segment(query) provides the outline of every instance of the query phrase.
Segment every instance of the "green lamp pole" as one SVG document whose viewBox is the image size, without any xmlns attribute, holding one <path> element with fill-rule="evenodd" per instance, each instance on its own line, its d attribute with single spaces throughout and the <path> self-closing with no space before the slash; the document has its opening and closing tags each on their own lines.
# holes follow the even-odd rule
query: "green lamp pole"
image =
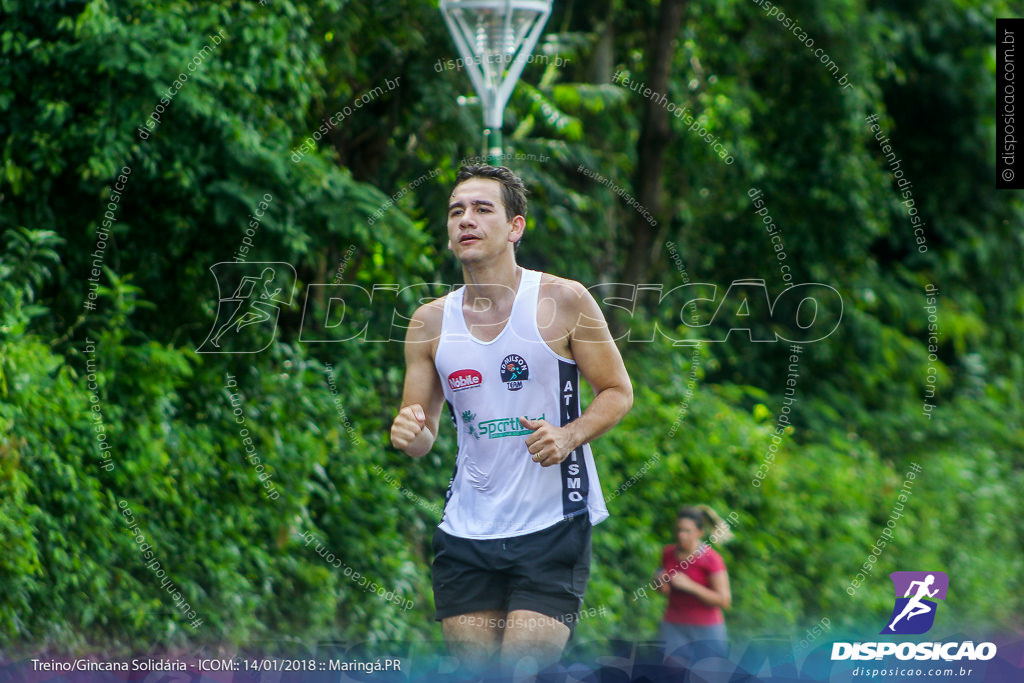
<svg viewBox="0 0 1024 683">
<path fill-rule="evenodd" d="M 542 32 L 551 10 L 552 0 L 440 0 L 440 9 L 476 91 L 483 109 L 483 154 L 490 164 L 498 164 L 503 154 L 502 139 L 503 113 L 509 98 Z"/>
</svg>

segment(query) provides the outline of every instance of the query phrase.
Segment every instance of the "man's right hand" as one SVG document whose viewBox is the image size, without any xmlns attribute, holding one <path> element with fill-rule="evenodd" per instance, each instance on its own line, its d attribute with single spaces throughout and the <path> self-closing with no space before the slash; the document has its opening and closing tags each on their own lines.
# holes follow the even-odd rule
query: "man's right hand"
<svg viewBox="0 0 1024 683">
<path fill-rule="evenodd" d="M 434 437 L 426 426 L 426 416 L 423 407 L 418 404 L 412 404 L 402 408 L 394 420 L 391 430 L 391 440 L 394 447 L 405 452 L 412 457 L 420 457 L 428 451 L 433 444 Z"/>
</svg>

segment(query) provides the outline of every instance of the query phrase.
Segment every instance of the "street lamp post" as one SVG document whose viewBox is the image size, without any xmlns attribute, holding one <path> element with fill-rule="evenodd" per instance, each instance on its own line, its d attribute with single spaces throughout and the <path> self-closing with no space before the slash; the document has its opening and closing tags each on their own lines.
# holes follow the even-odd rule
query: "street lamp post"
<svg viewBox="0 0 1024 683">
<path fill-rule="evenodd" d="M 490 163 L 496 163 L 502 154 L 501 131 L 505 106 L 538 40 L 550 13 L 552 0 L 441 0 L 440 8 L 482 105 L 484 153 Z"/>
</svg>

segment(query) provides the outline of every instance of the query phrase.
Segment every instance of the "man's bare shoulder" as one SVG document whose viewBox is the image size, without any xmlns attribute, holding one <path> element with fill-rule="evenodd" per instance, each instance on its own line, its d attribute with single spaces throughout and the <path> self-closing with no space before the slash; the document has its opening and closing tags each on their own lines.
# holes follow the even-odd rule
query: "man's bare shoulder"
<svg viewBox="0 0 1024 683">
<path fill-rule="evenodd" d="M 421 341 L 427 339 L 436 339 L 441 332 L 445 301 L 448 295 L 447 294 L 419 306 L 412 315 L 407 339 L 411 341 Z"/>
<path fill-rule="evenodd" d="M 552 329 L 561 329 L 575 341 L 605 340 L 608 333 L 604 315 L 592 294 L 584 285 L 577 281 L 544 273 L 541 279 L 541 289 L 542 311 L 541 318 L 552 321 L 553 325 Z M 544 301 L 554 303 L 554 310 L 545 308 Z M 543 315 L 552 315 L 549 319 Z"/>
<path fill-rule="evenodd" d="M 577 305 L 588 297 L 589 293 L 586 287 L 577 281 L 544 272 L 541 276 L 540 289 L 541 298 L 551 298 L 561 305 Z"/>
</svg>

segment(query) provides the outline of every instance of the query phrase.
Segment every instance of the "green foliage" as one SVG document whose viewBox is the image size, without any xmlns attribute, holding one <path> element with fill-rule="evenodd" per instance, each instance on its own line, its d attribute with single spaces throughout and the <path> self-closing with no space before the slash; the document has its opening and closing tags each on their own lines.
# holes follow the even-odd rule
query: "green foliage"
<svg viewBox="0 0 1024 683">
<path fill-rule="evenodd" d="M 0 242 L 0 547 L 0 638 L 18 650 L 127 651 L 149 642 L 161 647 L 324 638 L 369 642 L 439 640 L 430 593 L 431 537 L 456 450 L 456 435 L 445 425 L 433 452 L 415 463 L 389 447 L 387 429 L 401 400 L 403 356 L 399 343 L 307 343 L 299 327 L 339 314 L 322 290 L 304 299 L 310 283 L 381 284 L 457 283 L 462 273 L 444 249 L 443 209 L 460 160 L 479 154 L 479 106 L 455 106 L 471 89 L 465 71 L 436 66 L 456 53 L 433 1 L 200 3 L 178 0 L 74 3 L 4 1 L 0 24 Z M 800 633 L 823 616 L 847 627 L 880 619 L 891 605 L 888 572 L 929 567 L 950 573 L 949 623 L 1008 626 L 1022 608 L 1022 447 L 1024 203 L 1018 193 L 990 191 L 993 17 L 1010 15 L 1009 3 L 971 0 L 796 2 L 785 8 L 855 84 L 847 90 L 794 34 L 750 1 L 689 3 L 672 55 L 667 99 L 709 132 L 736 160 L 730 165 L 680 117 L 670 115 L 660 205 L 643 282 L 727 286 L 738 279 L 763 278 L 773 298 L 786 287 L 779 264 L 788 265 L 794 282 L 826 282 L 843 296 L 843 318 L 834 335 L 803 347 L 790 425 L 776 441 L 790 350 L 737 335 L 693 349 L 652 334 L 655 323 L 682 338 L 722 338 L 726 316 L 701 329 L 649 296 L 630 315 L 610 312 L 614 327 L 654 341 L 620 343 L 637 395 L 632 413 L 593 446 L 612 517 L 595 529 L 593 574 L 585 606 L 607 611 L 578 625 L 580 640 L 651 635 L 663 611 L 662 596 L 635 597 L 651 575 L 679 504 L 699 501 L 738 515 L 735 541 L 722 548 L 736 597 L 727 621 L 735 635 Z M 636 237 L 630 230 L 648 98 L 611 81 L 616 72 L 648 80 L 658 3 L 557 3 L 539 51 L 551 59 L 528 65 L 506 111 L 506 152 L 533 192 L 520 263 L 592 284 L 618 282 Z M 244 239 L 252 240 L 245 261 L 289 262 L 298 274 L 298 296 L 281 311 L 275 342 L 261 354 L 197 354 L 218 309 L 211 265 L 237 258 Z M 923 252 L 866 117 L 874 113 L 897 152 L 926 226 Z M 886 525 L 912 462 L 922 466 L 893 538 L 853 596 L 848 589 Z M 204 623 L 194 629 L 147 562 L 122 513 L 124 500 L 168 578 Z M 324 561 L 316 544 L 412 607 L 387 602 Z M 749 190 L 760 188 L 786 247 L 782 261 L 751 202 Z M 425 292 L 409 288 L 394 298 L 407 315 Z M 385 340 L 402 326 L 382 317 L 369 326 Z M 925 285 L 937 286 L 936 322 L 927 317 Z M 399 84 L 356 107 L 359 98 L 389 81 Z M 718 293 L 698 315 L 707 322 L 722 298 Z M 351 112 L 324 133 L 320 127 L 348 106 Z"/>
</svg>

